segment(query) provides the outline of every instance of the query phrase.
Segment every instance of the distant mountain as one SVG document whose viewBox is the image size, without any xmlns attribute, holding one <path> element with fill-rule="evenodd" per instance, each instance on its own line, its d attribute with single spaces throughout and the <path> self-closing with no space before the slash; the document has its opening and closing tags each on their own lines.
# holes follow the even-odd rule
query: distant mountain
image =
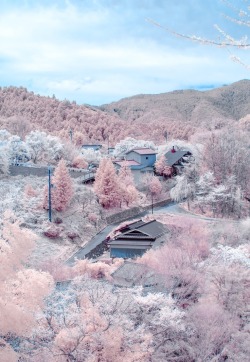
<svg viewBox="0 0 250 362">
<path fill-rule="evenodd" d="M 207 124 L 213 124 L 220 121 L 232 120 L 236 121 L 250 113 L 250 80 L 242 80 L 238 82 L 208 91 L 186 90 L 178 90 L 166 93 L 153 95 L 138 95 L 122 99 L 120 101 L 100 106 L 100 109 L 113 115 L 117 115 L 125 120 L 136 121 L 156 121 L 160 119 L 168 121 L 179 121 L 207 128 Z"/>
</svg>

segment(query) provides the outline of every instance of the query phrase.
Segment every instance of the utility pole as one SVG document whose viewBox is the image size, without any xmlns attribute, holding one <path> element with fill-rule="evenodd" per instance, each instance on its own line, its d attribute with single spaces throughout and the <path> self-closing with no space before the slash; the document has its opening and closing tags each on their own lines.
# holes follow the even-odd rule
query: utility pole
<svg viewBox="0 0 250 362">
<path fill-rule="evenodd" d="M 107 135 L 108 145 L 108 155 L 109 153 L 109 135 Z"/>
<path fill-rule="evenodd" d="M 168 132 L 166 131 L 165 130 L 164 135 L 166 141 L 167 143 L 168 136 Z"/>
<path fill-rule="evenodd" d="M 151 193 L 151 212 L 153 215 L 153 193 Z"/>
<path fill-rule="evenodd" d="M 72 129 L 70 129 L 69 133 L 71 141 L 72 143 L 73 133 Z"/>
<path fill-rule="evenodd" d="M 51 168 L 52 167 L 48 166 L 48 208 L 49 206 L 48 213 L 50 223 L 52 220 L 52 216 L 51 199 L 51 190 L 52 186 L 51 181 Z"/>
</svg>

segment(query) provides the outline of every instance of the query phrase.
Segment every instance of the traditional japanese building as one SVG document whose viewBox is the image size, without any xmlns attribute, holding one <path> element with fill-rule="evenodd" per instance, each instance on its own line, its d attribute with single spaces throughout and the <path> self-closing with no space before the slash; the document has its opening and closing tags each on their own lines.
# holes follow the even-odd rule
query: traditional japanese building
<svg viewBox="0 0 250 362">
<path fill-rule="evenodd" d="M 154 220 L 146 222 L 139 220 L 120 229 L 120 234 L 118 235 L 112 240 L 107 243 L 110 249 L 110 257 L 130 258 L 134 258 L 140 256 L 153 247 L 156 248 L 163 244 L 165 240 L 165 235 L 167 231 L 166 227 L 158 221 Z"/>
</svg>

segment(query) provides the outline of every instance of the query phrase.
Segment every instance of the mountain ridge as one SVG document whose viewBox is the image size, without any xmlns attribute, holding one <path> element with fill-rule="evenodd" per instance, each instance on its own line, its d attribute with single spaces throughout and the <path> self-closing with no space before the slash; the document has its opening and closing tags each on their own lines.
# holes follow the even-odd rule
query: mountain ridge
<svg viewBox="0 0 250 362">
<path fill-rule="evenodd" d="M 205 112 L 205 116 L 206 120 L 212 117 L 216 117 L 224 119 L 231 119 L 238 120 L 250 113 L 250 80 L 245 79 L 237 82 L 209 90 L 201 91 L 192 89 L 182 90 L 176 90 L 169 92 L 158 94 L 140 94 L 124 98 L 116 102 L 102 105 L 98 108 L 111 114 L 116 114 L 124 120 L 138 120 L 146 117 L 149 110 L 156 112 L 159 116 L 166 117 L 173 117 L 180 120 L 189 122 L 196 121 L 197 117 L 201 117 L 205 109 L 209 108 L 209 113 Z M 159 112 L 160 108 L 163 111 Z"/>
</svg>

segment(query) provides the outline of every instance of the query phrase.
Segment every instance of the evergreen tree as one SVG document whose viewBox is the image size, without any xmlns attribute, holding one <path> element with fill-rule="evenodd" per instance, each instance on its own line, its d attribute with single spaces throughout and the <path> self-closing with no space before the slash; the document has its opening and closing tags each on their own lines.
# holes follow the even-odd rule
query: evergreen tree
<svg viewBox="0 0 250 362">
<path fill-rule="evenodd" d="M 63 211 L 66 209 L 70 202 L 72 198 L 73 194 L 73 187 L 72 180 L 69 173 L 64 160 L 61 160 L 58 164 L 57 168 L 55 170 L 53 180 L 53 186 L 54 184 L 52 202 L 53 208 L 57 210 L 58 211 Z"/>
</svg>

